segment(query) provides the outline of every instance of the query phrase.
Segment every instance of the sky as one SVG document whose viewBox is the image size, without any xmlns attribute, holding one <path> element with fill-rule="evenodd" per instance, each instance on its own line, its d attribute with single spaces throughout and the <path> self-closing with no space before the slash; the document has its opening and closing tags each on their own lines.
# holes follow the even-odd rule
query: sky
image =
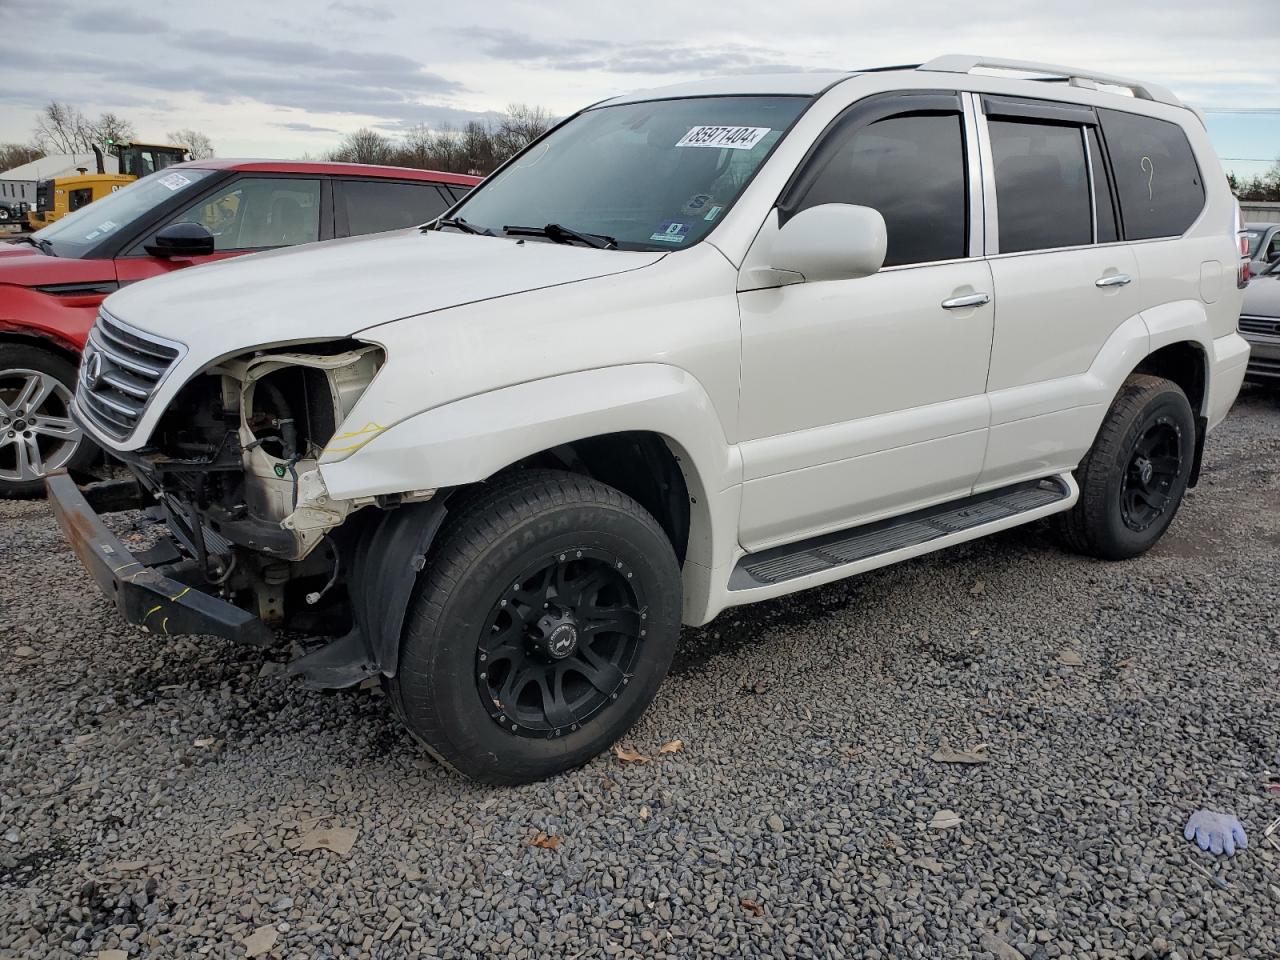
<svg viewBox="0 0 1280 960">
<path fill-rule="evenodd" d="M 714 75 L 832 69 L 919 62 L 941 54 L 962 52 L 1073 65 L 1160 82 L 1207 113 L 1210 133 L 1226 167 L 1248 176 L 1265 171 L 1280 153 L 1280 9 L 1274 0 L 1071 1 L 915 0 L 911 5 L 827 0 L 644 1 L 548 0 L 535 4 L 499 0 L 451 5 L 403 0 L 301 0 L 119 3 L 108 0 L 0 0 L 0 142 L 27 142 L 42 104 L 52 99 L 71 102 L 88 115 L 112 110 L 132 120 L 141 139 L 162 139 L 169 130 L 194 127 L 211 137 L 219 155 L 293 158 L 327 152 L 348 132 L 366 125 L 393 135 L 419 122 L 434 127 L 493 117 L 512 102 L 541 105 L 556 117 L 620 92 Z"/>
</svg>

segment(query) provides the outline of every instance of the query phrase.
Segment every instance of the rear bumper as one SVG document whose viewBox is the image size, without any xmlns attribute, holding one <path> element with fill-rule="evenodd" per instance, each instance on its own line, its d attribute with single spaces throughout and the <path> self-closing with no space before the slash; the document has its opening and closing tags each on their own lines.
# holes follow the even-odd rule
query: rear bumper
<svg viewBox="0 0 1280 960">
<path fill-rule="evenodd" d="M 1213 353 L 1209 372 L 1208 395 L 1205 413 L 1208 428 L 1212 430 L 1224 419 L 1237 397 L 1243 382 L 1250 352 L 1250 344 L 1237 333 L 1213 340 Z"/>
<path fill-rule="evenodd" d="M 228 602 L 202 593 L 147 566 L 133 556 L 102 522 L 72 479 L 66 473 L 54 473 L 46 479 L 48 498 L 59 524 L 81 563 L 127 621 L 149 631 L 169 635 L 212 635 L 248 645 L 262 647 L 273 643 L 274 634 L 260 619 Z"/>
</svg>

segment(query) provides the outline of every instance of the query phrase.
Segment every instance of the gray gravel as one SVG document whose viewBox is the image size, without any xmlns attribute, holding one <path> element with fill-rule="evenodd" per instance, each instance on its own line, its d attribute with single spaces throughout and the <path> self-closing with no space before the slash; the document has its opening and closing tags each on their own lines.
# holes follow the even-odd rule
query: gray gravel
<svg viewBox="0 0 1280 960">
<path fill-rule="evenodd" d="M 610 756 L 552 781 L 519 789 L 482 789 L 440 771 L 401 734 L 377 691 L 311 694 L 275 674 L 263 656 L 208 638 L 163 642 L 122 625 L 74 560 L 42 503 L 0 505 L 0 956 L 245 956 L 247 943 L 273 957 L 724 957 L 1272 958 L 1280 955 L 1280 853 L 1265 844 L 1262 829 L 1280 815 L 1280 796 L 1265 789 L 1280 764 L 1280 396 L 1249 390 L 1211 442 L 1206 474 L 1160 547 L 1140 561 L 1111 565 L 1064 555 L 1040 529 L 1024 529 L 807 594 L 726 614 L 705 629 L 686 631 L 677 670 L 628 742 L 655 761 L 625 764 Z M 1189 813 L 1203 806 L 1235 812 L 1249 832 L 1250 848 L 1230 859 L 1202 853 L 1180 835 Z M 987 744 L 987 764 L 940 764 L 929 757 L 943 741 L 960 750 Z M 347 854 L 323 847 L 325 827 L 357 830 Z M 956 827 L 929 827 L 943 809 L 960 817 Z M 659 756 L 658 745 L 678 737 L 684 749 Z M 1062 650 L 1078 653 L 1082 666 L 1060 664 Z"/>
</svg>

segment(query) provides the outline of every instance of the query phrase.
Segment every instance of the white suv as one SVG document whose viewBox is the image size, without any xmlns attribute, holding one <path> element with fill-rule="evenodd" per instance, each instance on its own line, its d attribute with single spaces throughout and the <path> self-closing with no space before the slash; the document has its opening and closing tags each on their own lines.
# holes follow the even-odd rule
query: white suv
<svg viewBox="0 0 1280 960">
<path fill-rule="evenodd" d="M 54 506 L 80 557 L 128 619 L 158 633 L 203 633 L 268 644 L 279 625 L 335 637 L 292 665 L 313 686 L 345 686 L 379 675 L 410 732 L 450 767 L 489 783 L 527 782 L 582 763 L 614 742 L 645 710 L 668 669 L 682 624 L 704 624 L 727 607 L 781 596 L 1055 514 L 1070 548 L 1112 561 L 1143 553 L 1163 534 L 1198 471 L 1206 433 L 1227 414 L 1244 376 L 1249 347 L 1236 333 L 1242 271 L 1239 213 L 1199 116 L 1157 85 L 1039 64 L 950 55 L 915 68 L 703 81 L 615 98 L 573 115 L 505 166 L 441 219 L 420 229 L 240 259 L 144 282 L 108 299 L 84 357 L 74 413 L 87 432 L 130 467 L 167 527 L 163 541 L 135 557 L 97 519 L 92 502 L 63 475 L 48 482 Z"/>
</svg>

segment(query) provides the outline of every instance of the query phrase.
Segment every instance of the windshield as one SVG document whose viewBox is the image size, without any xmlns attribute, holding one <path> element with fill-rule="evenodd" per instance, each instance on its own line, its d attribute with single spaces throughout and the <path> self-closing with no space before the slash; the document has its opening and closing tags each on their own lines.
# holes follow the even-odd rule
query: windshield
<svg viewBox="0 0 1280 960">
<path fill-rule="evenodd" d="M 133 221 L 211 174 L 211 170 L 185 168 L 166 172 L 158 172 L 128 184 L 106 196 L 62 217 L 33 235 L 34 239 L 50 241 L 53 252 L 59 256 L 75 258 L 81 256 L 109 235 L 127 228 Z"/>
<path fill-rule="evenodd" d="M 620 248 L 638 250 L 676 249 L 691 246 L 711 231 L 740 194 L 777 141 L 811 101 L 798 97 L 716 97 L 633 103 L 588 110 L 549 135 L 472 193 L 451 215 L 477 228 L 500 235 L 507 226 L 542 228 L 549 224 L 616 239 Z"/>
</svg>

